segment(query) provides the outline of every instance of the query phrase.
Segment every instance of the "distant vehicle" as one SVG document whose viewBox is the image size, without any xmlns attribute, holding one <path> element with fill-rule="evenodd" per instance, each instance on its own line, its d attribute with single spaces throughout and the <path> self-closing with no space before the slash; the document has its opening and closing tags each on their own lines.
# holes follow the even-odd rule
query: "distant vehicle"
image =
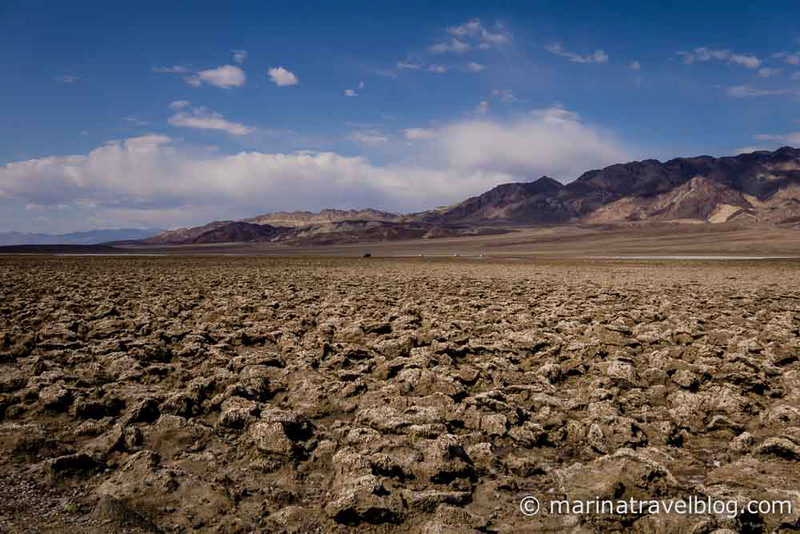
<svg viewBox="0 0 800 534">
<path fill-rule="evenodd" d="M 365 258 L 369 258 L 371 257 L 371 253 L 367 252 L 368 253 L 364 253 L 363 256 Z"/>
</svg>

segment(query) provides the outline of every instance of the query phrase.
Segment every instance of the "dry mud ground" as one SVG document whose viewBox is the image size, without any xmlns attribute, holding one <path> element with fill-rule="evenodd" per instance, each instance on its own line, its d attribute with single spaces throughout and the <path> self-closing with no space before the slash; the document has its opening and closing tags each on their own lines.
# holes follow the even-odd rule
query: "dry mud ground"
<svg viewBox="0 0 800 534">
<path fill-rule="evenodd" d="M 350 532 L 355 526 L 369 532 L 789 532 L 800 528 L 800 265 L 789 261 L 681 263 L 628 262 L 226 258 L 0 258 L 0 532 Z M 536 495 L 543 503 L 556 498 L 667 498 L 772 499 L 792 501 L 792 513 L 725 515 L 521 515 L 518 506 L 524 495 Z"/>
</svg>

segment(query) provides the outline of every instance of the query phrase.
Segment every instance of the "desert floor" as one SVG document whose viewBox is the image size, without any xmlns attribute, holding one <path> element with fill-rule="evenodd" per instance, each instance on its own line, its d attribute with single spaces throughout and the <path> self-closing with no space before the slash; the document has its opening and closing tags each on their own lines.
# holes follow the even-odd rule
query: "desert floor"
<svg viewBox="0 0 800 534">
<path fill-rule="evenodd" d="M 295 246 L 267 243 L 241 243 L 167 246 L 139 245 L 125 245 L 97 252 L 180 255 L 234 254 L 238 255 L 309 256 L 344 256 L 357 257 L 368 252 L 374 257 L 443 257 L 447 256 L 501 258 L 557 258 L 592 259 L 600 257 L 661 256 L 730 256 L 787 257 L 800 259 L 800 228 L 768 226 L 746 227 L 731 225 L 672 223 L 639 225 L 631 224 L 614 225 L 530 227 L 518 226 L 505 227 L 510 232 L 497 235 L 428 239 L 417 239 L 307 246 Z M 84 246 L 71 249 L 68 245 L 63 252 L 88 252 Z M 34 247 L 34 252 L 43 247 Z"/>
<path fill-rule="evenodd" d="M 774 532 L 800 529 L 800 261 L 635 261 L 515 258 L 489 258 L 55 257 L 0 257 L 0 532 L 348 532 L 355 526 L 371 532 L 662 532 Z M 774 499 L 791 501 L 792 513 L 699 514 L 555 515 L 544 508 L 552 499 L 687 499 L 691 496 L 724 500 Z M 544 509 L 532 518 L 520 513 L 520 500 L 536 495 Z M 770 254 L 770 240 L 752 243 L 724 252 Z M 589 238 L 589 255 L 606 255 L 613 249 Z M 678 246 L 661 254 L 688 253 Z"/>
</svg>

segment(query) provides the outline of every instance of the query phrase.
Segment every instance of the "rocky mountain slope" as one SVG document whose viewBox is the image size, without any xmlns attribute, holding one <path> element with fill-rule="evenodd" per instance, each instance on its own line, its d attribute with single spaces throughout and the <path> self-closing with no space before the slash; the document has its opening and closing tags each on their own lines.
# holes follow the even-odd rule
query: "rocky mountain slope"
<svg viewBox="0 0 800 534">
<path fill-rule="evenodd" d="M 355 210 L 324 209 L 317 213 L 306 211 L 282 212 L 269 213 L 246 219 L 242 222 L 257 224 L 267 224 L 280 227 L 301 227 L 313 224 L 321 224 L 345 221 L 397 221 L 403 219 L 401 215 L 373 209 Z"/>
<path fill-rule="evenodd" d="M 266 214 L 240 221 L 217 221 L 204 226 L 166 232 L 143 242 L 149 244 L 188 244 L 242 241 L 271 241 L 295 244 L 324 244 L 424 237 L 428 238 L 503 231 L 510 225 L 641 223 L 649 221 L 668 222 L 763 224 L 795 224 L 800 222 L 800 149 L 784 147 L 775 151 L 760 151 L 731 157 L 715 158 L 708 156 L 675 159 L 664 162 L 648 160 L 619 164 L 587 172 L 571 183 L 563 184 L 549 177 L 542 177 L 535 181 L 502 184 L 480 195 L 448 207 L 414 214 L 402 215 L 375 210 L 323 210 L 317 213 L 303 211 Z"/>
<path fill-rule="evenodd" d="M 793 221 L 800 204 L 797 188 L 800 184 L 800 149 L 785 147 L 773 152 L 761 151 L 732 157 L 714 158 L 707 156 L 674 159 L 663 163 L 655 160 L 618 164 L 585 173 L 573 182 L 563 185 L 545 177 L 528 184 L 504 184 L 443 211 L 419 215 L 424 220 L 440 223 L 473 223 L 495 220 L 517 223 L 612 222 L 652 220 L 690 220 L 700 222 L 726 222 L 733 217 L 739 217 L 742 209 L 754 221 L 764 220 L 774 224 Z"/>
</svg>

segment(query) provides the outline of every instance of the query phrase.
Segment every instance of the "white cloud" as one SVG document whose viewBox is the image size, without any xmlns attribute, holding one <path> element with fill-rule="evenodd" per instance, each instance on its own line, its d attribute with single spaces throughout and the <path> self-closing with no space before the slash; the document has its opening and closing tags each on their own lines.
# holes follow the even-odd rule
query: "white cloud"
<svg viewBox="0 0 800 534">
<path fill-rule="evenodd" d="M 76 82 L 80 80 L 80 77 L 75 75 L 65 75 L 58 77 L 54 78 L 55 81 L 67 84 L 71 84 Z"/>
<path fill-rule="evenodd" d="M 130 123 L 140 126 L 143 126 L 148 124 L 148 122 L 141 119 L 134 115 L 130 115 L 123 117 L 123 120 Z"/>
<path fill-rule="evenodd" d="M 761 60 L 755 56 L 749 55 L 732 54 L 730 58 L 730 62 L 744 66 L 750 69 L 754 69 L 759 68 L 761 64 Z"/>
<path fill-rule="evenodd" d="M 485 65 L 474 62 L 469 62 L 466 66 L 467 70 L 468 70 L 473 73 L 478 73 L 486 69 Z"/>
<path fill-rule="evenodd" d="M 281 66 L 282 67 L 273 67 L 268 70 L 268 75 L 271 81 L 278 86 L 292 86 L 298 84 L 299 80 L 294 73 Z"/>
<path fill-rule="evenodd" d="M 368 129 L 366 130 L 357 130 L 350 133 L 348 139 L 359 144 L 361 144 L 373 147 L 380 146 L 386 144 L 389 140 L 387 136 L 381 132 L 373 129 Z"/>
<path fill-rule="evenodd" d="M 790 145 L 796 146 L 800 146 L 800 131 L 796 132 L 792 132 L 787 134 L 758 134 L 753 137 L 756 139 L 761 140 L 774 141 L 782 143 L 786 143 Z"/>
<path fill-rule="evenodd" d="M 218 130 L 226 132 L 232 135 L 246 135 L 252 133 L 254 129 L 243 124 L 227 120 L 219 113 L 210 111 L 202 107 L 189 109 L 180 109 L 167 120 L 171 126 L 210 130 Z"/>
<path fill-rule="evenodd" d="M 447 32 L 456 37 L 462 39 L 466 39 L 475 44 L 478 48 L 485 49 L 501 46 L 511 42 L 512 36 L 502 25 L 498 24 L 491 30 L 485 28 L 479 19 L 473 19 L 461 25 L 448 28 Z"/>
<path fill-rule="evenodd" d="M 418 70 L 422 68 L 422 64 L 413 63 L 404 61 L 400 61 L 396 64 L 398 69 L 405 70 Z"/>
<path fill-rule="evenodd" d="M 200 154 L 174 145 L 171 139 L 163 136 L 147 136 L 108 143 L 84 155 L 44 158 L 0 165 L 0 189 L 7 193 L 7 201 L 48 206 L 68 204 L 74 207 L 93 205 L 89 213 L 115 223 L 143 220 L 150 225 L 175 225 L 203 223 L 218 217 L 241 217 L 251 213 L 289 209 L 318 209 L 326 207 L 376 207 L 407 210 L 425 208 L 440 201 L 454 201 L 467 191 L 477 192 L 509 178 L 476 172 L 468 176 L 451 174 L 444 170 L 397 166 L 376 167 L 363 157 L 347 157 L 328 152 L 265 153 L 245 152 L 230 155 Z M 85 213 L 75 213 L 78 220 L 85 220 Z"/>
<path fill-rule="evenodd" d="M 435 64 L 430 64 L 432 65 L 429 65 L 427 70 L 434 73 L 438 74 L 442 74 L 447 72 L 448 70 L 447 66 Z"/>
<path fill-rule="evenodd" d="M 192 86 L 198 87 L 205 83 L 217 87 L 228 89 L 235 87 L 239 87 L 244 85 L 246 78 L 245 72 L 240 67 L 231 65 L 224 65 L 216 68 L 199 71 L 184 79 Z"/>
<path fill-rule="evenodd" d="M 193 72 L 187 67 L 179 65 L 173 66 L 160 66 L 152 68 L 153 72 L 162 73 L 185 74 Z"/>
<path fill-rule="evenodd" d="M 21 212 L 28 203 L 47 207 L 68 206 L 71 219 L 62 221 L 60 227 L 83 226 L 90 216 L 92 225 L 119 226 L 134 224 L 173 226 L 202 223 L 221 218 L 235 218 L 266 211 L 336 207 L 372 207 L 403 211 L 418 210 L 462 200 L 500 183 L 549 175 L 566 181 L 586 170 L 631 158 L 609 132 L 583 122 L 579 116 L 562 108 L 547 108 L 503 121 L 484 117 L 461 120 L 438 128 L 435 134 L 426 128 L 404 130 L 405 139 L 428 139 L 428 142 L 402 145 L 413 151 L 406 160 L 417 162 L 413 165 L 389 164 L 377 165 L 362 157 L 348 157 L 330 152 L 265 153 L 247 152 L 226 155 L 185 145 L 163 135 L 148 135 L 105 143 L 86 154 L 40 158 L 0 165 L 0 186 L 6 205 L 18 205 Z M 357 142 L 381 145 L 388 141 L 388 135 L 367 129 L 351 135 Z"/>
<path fill-rule="evenodd" d="M 172 101 L 169 105 L 169 108 L 175 110 L 182 109 L 190 106 L 192 104 L 187 100 L 174 100 L 176 101 Z"/>
<path fill-rule="evenodd" d="M 559 178 L 575 177 L 581 171 L 612 163 L 626 160 L 626 152 L 612 135 L 581 121 L 578 115 L 560 107 L 553 107 L 534 111 L 510 121 L 476 119 L 458 122 L 441 129 L 437 139 L 440 144 L 440 152 L 446 159 L 449 168 L 506 173 L 517 176 L 536 176 L 546 174 Z"/>
<path fill-rule="evenodd" d="M 733 98 L 746 98 L 770 96 L 791 95 L 800 94 L 800 91 L 791 89 L 761 89 L 753 87 L 749 85 L 740 85 L 727 88 L 726 93 Z"/>
<path fill-rule="evenodd" d="M 190 85 L 194 87 L 199 87 L 205 84 L 226 89 L 243 86 L 246 79 L 246 74 L 240 67 L 233 65 L 223 65 L 215 68 L 196 71 L 181 65 L 176 65 L 169 67 L 153 67 L 153 71 L 158 73 L 179 74 L 185 75 L 184 80 Z M 235 53 L 245 51 L 233 51 Z"/>
<path fill-rule="evenodd" d="M 433 129 L 427 128 L 408 128 L 403 130 L 403 134 L 405 138 L 410 141 L 433 139 L 437 136 L 437 131 Z"/>
<path fill-rule="evenodd" d="M 428 47 L 428 50 L 433 53 L 438 54 L 450 52 L 459 53 L 463 53 L 472 49 L 472 45 L 457 38 L 454 38 L 448 41 L 438 42 Z"/>
<path fill-rule="evenodd" d="M 234 50 L 232 51 L 233 57 L 233 61 L 238 64 L 243 64 L 246 60 L 248 56 L 248 55 L 247 51 L 243 50 Z"/>
<path fill-rule="evenodd" d="M 484 115 L 488 113 L 489 111 L 489 104 L 487 101 L 483 100 L 482 102 L 481 100 L 473 111 L 474 114 L 479 115 Z"/>
<path fill-rule="evenodd" d="M 583 55 L 564 50 L 560 43 L 552 43 L 544 48 L 549 52 L 560 57 L 563 57 L 574 63 L 607 63 L 609 58 L 607 53 L 601 49 L 597 49 L 591 54 Z"/>
<path fill-rule="evenodd" d="M 499 100 L 504 103 L 513 103 L 519 101 L 514 95 L 512 89 L 496 89 L 492 91 L 491 96 Z"/>
<path fill-rule="evenodd" d="M 459 26 L 448 28 L 447 30 L 450 34 L 462 37 L 478 35 L 484 29 L 479 19 L 473 19 Z"/>
<path fill-rule="evenodd" d="M 481 43 L 479 46 L 484 49 L 509 43 L 511 40 L 511 35 L 503 30 L 493 33 L 485 30 L 481 32 Z"/>
<path fill-rule="evenodd" d="M 359 81 L 358 85 L 358 89 L 361 90 L 365 88 L 365 83 L 362 79 L 362 81 Z"/>
<path fill-rule="evenodd" d="M 787 55 L 784 61 L 788 64 L 793 65 L 800 65 L 800 53 L 796 54 Z"/>
<path fill-rule="evenodd" d="M 781 72 L 781 68 L 769 68 L 763 67 L 765 68 L 760 68 L 758 71 L 758 75 L 765 78 L 770 77 L 776 75 Z"/>
<path fill-rule="evenodd" d="M 739 147 L 733 150 L 736 155 L 747 154 L 764 150 L 769 150 L 768 148 L 755 146 L 745 146 L 743 147 Z"/>
<path fill-rule="evenodd" d="M 637 71 L 641 70 L 641 65 L 639 61 L 633 61 L 629 63 L 629 69 Z"/>
<path fill-rule="evenodd" d="M 396 78 L 397 78 L 397 74 L 390 70 L 385 70 L 380 70 L 376 72 L 376 74 L 383 77 Z"/>
<path fill-rule="evenodd" d="M 723 61 L 743 66 L 750 69 L 756 69 L 760 67 L 762 62 L 757 56 L 745 54 L 737 54 L 727 49 L 714 49 L 706 47 L 700 47 L 688 52 L 679 52 L 678 55 L 682 56 L 684 63 L 690 64 L 707 62 L 711 60 Z"/>
<path fill-rule="evenodd" d="M 356 97 L 359 95 L 358 94 L 355 90 L 351 89 L 346 89 L 345 92 L 345 96 L 350 97 Z"/>
</svg>

